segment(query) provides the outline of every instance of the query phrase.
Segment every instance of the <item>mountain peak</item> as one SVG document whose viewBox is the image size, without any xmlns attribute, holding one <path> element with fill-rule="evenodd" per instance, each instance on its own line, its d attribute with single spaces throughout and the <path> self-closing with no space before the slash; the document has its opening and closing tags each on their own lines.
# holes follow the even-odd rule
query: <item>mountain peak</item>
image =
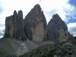
<svg viewBox="0 0 76 57">
<path fill-rule="evenodd" d="M 53 17 L 59 17 L 59 15 L 58 14 L 54 14 Z"/>
<path fill-rule="evenodd" d="M 52 17 L 52 19 L 55 19 L 60 20 L 58 19 L 62 20 L 58 14 L 54 14 Z"/>
<path fill-rule="evenodd" d="M 13 15 L 17 15 L 17 11 L 15 9 Z"/>
<path fill-rule="evenodd" d="M 34 7 L 34 9 L 41 11 L 41 8 L 39 4 L 36 4 Z"/>
<path fill-rule="evenodd" d="M 58 14 L 54 14 L 56 15 L 53 15 L 51 20 L 49 21 L 48 26 L 48 39 L 49 39 L 56 42 L 59 41 L 65 41 L 70 37 L 68 35 L 71 33 L 68 33 L 68 29 L 66 24 L 65 23 L 60 17 Z"/>
<path fill-rule="evenodd" d="M 41 5 L 37 4 L 33 7 L 41 7 L 39 6 Z"/>
<path fill-rule="evenodd" d="M 36 4 L 34 7 L 28 14 L 24 20 L 24 27 L 25 33 L 28 39 L 33 41 L 36 42 L 40 42 L 44 41 L 45 38 L 46 40 L 47 35 L 48 34 L 44 32 L 46 32 L 46 26 L 47 28 L 46 24 L 46 20 L 44 15 L 42 11 L 41 12 L 41 8 L 39 4 Z"/>
</svg>

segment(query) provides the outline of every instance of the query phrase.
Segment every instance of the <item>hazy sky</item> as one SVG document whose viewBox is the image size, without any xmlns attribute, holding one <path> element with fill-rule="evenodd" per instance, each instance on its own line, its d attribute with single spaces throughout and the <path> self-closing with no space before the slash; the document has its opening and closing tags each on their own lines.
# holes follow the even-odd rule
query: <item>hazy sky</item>
<svg viewBox="0 0 76 57">
<path fill-rule="evenodd" d="M 44 13 L 48 23 L 49 19 L 50 20 L 52 15 L 56 13 L 58 13 L 62 19 L 63 20 L 64 20 L 68 27 L 69 32 L 75 36 L 76 36 L 76 0 L 0 0 L 0 31 L 1 33 L 0 34 L 3 33 L 4 29 L 4 25 L 3 25 L 5 22 L 5 17 L 8 16 L 12 15 L 14 10 L 18 10 L 16 11 L 21 10 L 22 10 L 24 15 L 24 18 L 30 10 L 37 4 L 41 4 L 40 5 Z"/>
</svg>

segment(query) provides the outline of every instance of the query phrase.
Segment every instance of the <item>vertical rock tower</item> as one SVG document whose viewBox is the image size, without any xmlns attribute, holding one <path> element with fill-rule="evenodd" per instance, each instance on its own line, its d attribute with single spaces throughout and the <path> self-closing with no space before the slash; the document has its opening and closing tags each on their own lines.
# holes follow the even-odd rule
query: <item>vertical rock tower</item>
<svg viewBox="0 0 76 57">
<path fill-rule="evenodd" d="M 5 24 L 6 22 L 5 27 L 5 31 L 4 38 L 15 38 L 21 40 L 26 40 L 26 36 L 24 32 L 23 19 L 23 14 L 21 10 L 19 12 L 18 10 L 18 15 L 16 11 L 14 11 L 13 15 L 8 17 L 6 17 L 6 19 Z"/>
<path fill-rule="evenodd" d="M 38 4 L 37 3 L 34 7 L 28 14 L 24 20 L 24 30 L 26 35 L 28 39 L 33 41 L 36 42 L 41 42 L 47 38 L 47 25 L 45 17 L 42 10 L 41 9 L 40 5 Z"/>
<path fill-rule="evenodd" d="M 59 42 L 66 41 L 69 37 L 70 36 L 71 36 L 69 32 L 68 31 L 67 25 L 63 22 L 65 21 L 61 21 L 63 20 L 58 16 L 60 15 L 56 14 L 54 15 L 53 15 L 51 20 L 49 21 L 48 26 L 48 39 L 52 41 Z"/>
</svg>

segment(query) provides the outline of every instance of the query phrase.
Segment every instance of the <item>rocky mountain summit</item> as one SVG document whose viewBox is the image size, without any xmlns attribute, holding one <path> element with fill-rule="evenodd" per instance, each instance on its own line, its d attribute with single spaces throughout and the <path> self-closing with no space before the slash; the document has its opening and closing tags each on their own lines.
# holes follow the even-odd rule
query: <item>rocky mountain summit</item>
<svg viewBox="0 0 76 57">
<path fill-rule="evenodd" d="M 24 32 L 23 17 L 23 14 L 21 10 L 19 12 L 18 10 L 18 15 L 16 11 L 14 11 L 13 15 L 8 17 L 6 17 L 6 21 L 4 22 L 6 22 L 5 27 L 5 31 L 4 38 L 15 38 L 19 40 L 26 40 L 26 36 Z"/>
<path fill-rule="evenodd" d="M 46 48 L 42 45 L 44 45 L 47 46 L 45 45 L 50 46 L 47 44 L 53 44 L 67 42 L 71 37 L 72 39 L 72 36 L 68 31 L 67 25 L 62 20 L 58 14 L 53 15 L 51 20 L 50 20 L 48 24 L 46 23 L 46 19 L 44 14 L 39 4 L 36 4 L 32 10 L 31 8 L 31 10 L 23 20 L 23 13 L 20 9 L 17 14 L 16 9 L 13 14 L 13 15 L 6 17 L 5 26 L 5 32 L 4 36 L 0 41 L 0 47 L 1 45 L 0 49 L 1 57 L 3 56 L 1 55 L 4 55 L 8 57 L 9 54 L 10 56 L 11 57 L 13 56 L 14 57 L 18 56 L 17 57 L 19 57 L 21 55 L 22 55 L 35 49 L 38 47 L 42 46 L 44 47 L 43 49 L 47 50 L 49 49 L 44 49 Z M 40 51 L 39 48 L 37 52 L 44 52 L 44 51 Z M 51 46 L 54 47 L 55 49 L 55 46 Z M 47 51 L 49 52 L 51 52 L 51 51 Z M 59 45 L 58 48 L 60 47 Z M 58 50 L 61 52 L 59 49 Z M 42 54 L 44 53 L 39 53 Z M 52 48 L 48 48 L 50 49 Z M 45 53 L 46 52 L 47 52 L 46 50 Z M 28 57 L 27 55 L 26 57 Z M 43 57 L 45 57 L 44 55 Z"/>
<path fill-rule="evenodd" d="M 60 42 L 65 41 L 72 36 L 68 31 L 67 25 L 65 23 L 60 17 L 58 14 L 54 14 L 56 15 L 53 15 L 51 20 L 49 21 L 48 26 L 48 30 L 47 28 L 48 32 L 48 39 L 51 41 Z"/>
<path fill-rule="evenodd" d="M 33 9 L 28 13 L 24 20 L 24 30 L 26 35 L 28 39 L 33 41 L 36 42 L 41 42 L 47 38 L 47 25 L 45 17 L 42 10 L 41 9 L 40 5 L 38 4 L 36 5 L 35 5 Z"/>
<path fill-rule="evenodd" d="M 42 42 L 47 41 L 45 40 L 49 41 L 47 40 L 57 42 L 67 41 L 67 39 L 71 37 L 70 32 L 69 34 L 67 26 L 64 22 L 63 20 L 62 22 L 62 20 L 58 14 L 53 15 L 51 20 L 49 22 L 47 26 L 46 19 L 42 10 L 41 9 L 40 5 L 38 3 L 37 6 L 36 4 L 32 10 L 31 8 L 31 10 L 24 19 L 23 21 L 23 14 L 21 10 L 19 12 L 18 10 L 18 15 L 16 11 L 14 11 L 13 15 L 8 17 L 6 17 L 5 31 L 4 38 L 9 38 L 7 37 L 14 38 L 21 40 L 25 40 L 24 41 L 28 39 L 28 40 L 39 43 Z"/>
</svg>

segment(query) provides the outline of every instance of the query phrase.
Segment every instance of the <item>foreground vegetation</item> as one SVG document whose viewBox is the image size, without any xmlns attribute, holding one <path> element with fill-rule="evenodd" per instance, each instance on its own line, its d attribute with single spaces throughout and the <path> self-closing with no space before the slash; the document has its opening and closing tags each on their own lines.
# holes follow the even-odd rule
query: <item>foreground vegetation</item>
<svg viewBox="0 0 76 57">
<path fill-rule="evenodd" d="M 19 57 L 76 57 L 76 37 L 70 39 L 66 42 L 61 43 L 51 44 L 45 45 L 33 50 L 34 51 L 32 51 L 21 56 Z"/>
</svg>

